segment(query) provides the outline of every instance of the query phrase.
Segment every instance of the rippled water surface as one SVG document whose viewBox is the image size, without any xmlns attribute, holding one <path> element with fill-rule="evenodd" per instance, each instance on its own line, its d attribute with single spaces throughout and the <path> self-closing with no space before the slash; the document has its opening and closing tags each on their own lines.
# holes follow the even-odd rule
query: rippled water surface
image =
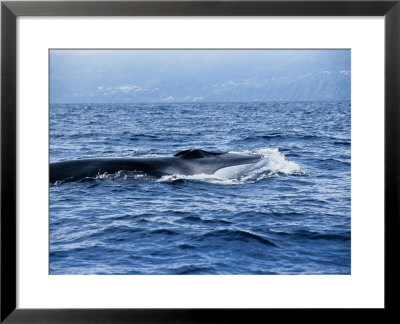
<svg viewBox="0 0 400 324">
<path fill-rule="evenodd" d="M 263 159 L 255 165 L 234 167 L 220 170 L 210 176 L 202 174 L 190 176 L 172 175 L 156 178 L 141 173 L 121 171 L 114 174 L 100 174 L 93 178 L 50 185 L 50 274 L 351 274 L 350 185 L 351 158 L 350 125 L 350 102 L 270 102 L 262 103 L 72 104 L 50 105 L 50 162 L 83 158 L 114 157 L 170 156 L 182 150 L 197 148 L 209 151 L 236 152 L 262 155 Z"/>
</svg>

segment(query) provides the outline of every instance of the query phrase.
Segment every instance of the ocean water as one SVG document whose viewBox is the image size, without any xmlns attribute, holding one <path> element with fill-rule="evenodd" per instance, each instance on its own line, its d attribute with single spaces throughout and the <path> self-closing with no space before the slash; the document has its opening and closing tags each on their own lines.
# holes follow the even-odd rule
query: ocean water
<svg viewBox="0 0 400 324">
<path fill-rule="evenodd" d="M 252 166 L 240 166 L 223 169 L 211 175 L 202 174 L 190 176 L 173 175 L 156 178 L 142 173 L 122 171 L 112 174 L 99 174 L 95 177 L 72 182 L 60 182 L 50 185 L 50 249 L 49 274 L 156 274 L 192 274 L 196 275 L 219 274 L 351 274 L 351 174 L 350 101 L 340 102 L 193 103 L 115 104 L 50 104 L 50 162 L 97 157 L 124 157 L 169 156 L 183 150 L 197 148 L 209 151 L 261 154 L 264 158 Z"/>
</svg>

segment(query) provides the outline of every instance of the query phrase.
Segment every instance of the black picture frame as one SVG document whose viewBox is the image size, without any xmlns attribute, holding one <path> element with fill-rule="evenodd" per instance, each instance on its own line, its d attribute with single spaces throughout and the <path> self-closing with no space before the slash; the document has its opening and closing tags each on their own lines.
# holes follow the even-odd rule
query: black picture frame
<svg viewBox="0 0 400 324">
<path fill-rule="evenodd" d="M 400 203 L 399 187 L 400 177 L 399 167 L 400 161 L 400 0 L 388 1 L 348 1 L 322 0 L 300 1 L 296 0 L 224 1 L 166 1 L 2 1 L 1 6 L 1 242 L 1 303 L 0 321 L 6 323 L 152 323 L 244 322 L 251 323 L 267 320 L 270 314 L 282 316 L 290 309 L 43 309 L 21 309 L 16 307 L 16 206 L 17 177 L 16 170 L 16 126 L 16 20 L 18 16 L 385 16 L 385 175 L 385 298 L 384 309 L 363 310 L 368 317 L 379 316 L 381 322 L 385 320 L 381 317 L 397 311 L 398 306 L 396 297 L 399 286 L 398 269 L 395 265 L 399 255 L 400 221 L 399 217 Z M 322 311 L 329 312 L 331 320 L 338 310 L 292 309 L 299 316 L 309 319 Z M 346 309 L 347 314 L 361 311 Z"/>
</svg>

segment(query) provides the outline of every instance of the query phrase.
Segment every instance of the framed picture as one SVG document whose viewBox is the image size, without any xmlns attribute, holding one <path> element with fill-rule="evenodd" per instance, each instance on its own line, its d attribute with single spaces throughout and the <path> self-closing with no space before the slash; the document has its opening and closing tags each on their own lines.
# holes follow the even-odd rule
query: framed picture
<svg viewBox="0 0 400 324">
<path fill-rule="evenodd" d="M 396 1 L 255 1 L 217 1 L 35 2 L 3 1 L 2 5 L 1 200 L 1 321 L 10 322 L 228 322 L 265 315 L 269 310 L 375 308 L 379 316 L 395 310 L 394 290 L 399 286 L 394 264 L 399 238 L 398 182 L 399 146 L 399 27 L 400 4 Z"/>
</svg>

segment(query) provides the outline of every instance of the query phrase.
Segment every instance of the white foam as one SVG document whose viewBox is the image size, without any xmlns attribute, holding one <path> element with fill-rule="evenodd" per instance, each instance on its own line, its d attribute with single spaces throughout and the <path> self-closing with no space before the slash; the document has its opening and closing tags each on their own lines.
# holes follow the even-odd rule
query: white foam
<svg viewBox="0 0 400 324">
<path fill-rule="evenodd" d="M 115 173 L 111 173 L 111 174 L 106 172 L 97 174 L 97 176 L 93 178 L 95 179 L 106 180 L 146 180 L 150 177 L 148 175 L 142 172 L 130 171 L 124 171 L 122 170 Z"/>
</svg>

